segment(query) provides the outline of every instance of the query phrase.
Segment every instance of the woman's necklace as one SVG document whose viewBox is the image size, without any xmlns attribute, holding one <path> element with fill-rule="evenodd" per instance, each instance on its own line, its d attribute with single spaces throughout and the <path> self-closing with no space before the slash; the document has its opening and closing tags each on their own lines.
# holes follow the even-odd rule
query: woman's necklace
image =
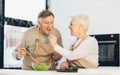
<svg viewBox="0 0 120 75">
<path fill-rule="evenodd" d="M 87 38 L 89 36 L 87 36 L 83 39 L 76 39 L 76 40 L 73 44 L 71 48 L 72 51 L 78 47 L 81 43 L 81 42 Z"/>
<path fill-rule="evenodd" d="M 77 39 L 73 44 L 71 48 L 71 50 L 72 50 L 76 49 L 80 44 L 81 42 L 82 41 Z M 77 45 L 76 46 L 76 44 L 77 44 Z"/>
</svg>

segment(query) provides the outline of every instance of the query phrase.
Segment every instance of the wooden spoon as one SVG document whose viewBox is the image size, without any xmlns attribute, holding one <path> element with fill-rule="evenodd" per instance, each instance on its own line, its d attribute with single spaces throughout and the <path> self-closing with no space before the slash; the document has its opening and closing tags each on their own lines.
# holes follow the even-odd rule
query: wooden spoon
<svg viewBox="0 0 120 75">
<path fill-rule="evenodd" d="M 35 63 L 39 64 L 39 61 L 37 60 L 26 50 L 26 52 L 31 58 Z"/>
</svg>

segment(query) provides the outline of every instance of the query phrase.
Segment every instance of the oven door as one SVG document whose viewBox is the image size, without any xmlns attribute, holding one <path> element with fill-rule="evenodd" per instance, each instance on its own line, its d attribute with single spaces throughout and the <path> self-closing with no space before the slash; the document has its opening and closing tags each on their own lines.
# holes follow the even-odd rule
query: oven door
<svg viewBox="0 0 120 75">
<path fill-rule="evenodd" d="M 99 66 L 119 66 L 119 46 L 116 40 L 111 40 L 113 41 L 98 41 L 99 47 Z"/>
</svg>

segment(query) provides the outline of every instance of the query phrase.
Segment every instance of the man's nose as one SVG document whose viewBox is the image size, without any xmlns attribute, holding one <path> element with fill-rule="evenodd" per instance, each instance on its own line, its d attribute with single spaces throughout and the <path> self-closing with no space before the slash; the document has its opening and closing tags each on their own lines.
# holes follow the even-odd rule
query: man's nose
<svg viewBox="0 0 120 75">
<path fill-rule="evenodd" d="M 51 28 L 52 28 L 52 25 L 49 25 L 46 27 Z"/>
</svg>

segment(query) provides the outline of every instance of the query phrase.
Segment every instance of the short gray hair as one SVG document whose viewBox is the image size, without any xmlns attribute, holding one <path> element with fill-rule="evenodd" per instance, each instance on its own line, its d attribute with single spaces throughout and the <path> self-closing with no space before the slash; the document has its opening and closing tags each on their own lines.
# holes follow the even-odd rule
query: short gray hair
<svg viewBox="0 0 120 75">
<path fill-rule="evenodd" d="M 47 10 L 44 10 L 39 13 L 37 18 L 39 19 L 40 18 L 45 18 L 49 16 L 53 16 L 54 19 L 54 15 L 51 11 Z"/>
<path fill-rule="evenodd" d="M 87 32 L 89 25 L 90 21 L 89 23 L 89 17 L 87 15 L 81 14 L 83 15 L 79 14 L 80 15 L 76 15 L 71 18 L 74 19 L 78 24 L 82 24 L 85 28 Z"/>
</svg>

